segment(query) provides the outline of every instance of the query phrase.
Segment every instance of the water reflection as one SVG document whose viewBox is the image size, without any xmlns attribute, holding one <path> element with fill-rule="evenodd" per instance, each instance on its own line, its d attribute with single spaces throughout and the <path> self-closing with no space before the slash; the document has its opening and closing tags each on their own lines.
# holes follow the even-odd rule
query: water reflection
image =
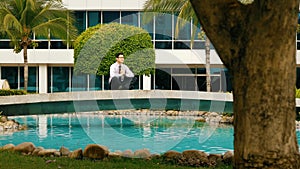
<svg viewBox="0 0 300 169">
<path fill-rule="evenodd" d="M 72 150 L 79 148 L 84 148 L 87 144 L 91 144 L 95 143 L 107 146 L 111 151 L 124 150 L 130 149 L 134 151 L 138 149 L 147 148 L 153 153 L 162 153 L 169 150 L 175 150 L 181 152 L 187 149 L 193 149 L 202 150 L 211 153 L 222 153 L 233 148 L 233 130 L 232 126 L 220 126 L 216 124 L 199 123 L 194 120 L 198 117 L 189 116 L 131 115 L 104 115 L 98 112 L 88 112 L 83 113 L 75 113 L 61 114 L 41 115 L 13 117 L 22 124 L 26 123 L 29 130 L 17 132 L 9 136 L 0 136 L 0 146 L 10 143 L 17 144 L 28 141 L 32 142 L 37 146 L 41 146 L 47 148 L 54 148 L 59 149 L 62 145 Z"/>
</svg>

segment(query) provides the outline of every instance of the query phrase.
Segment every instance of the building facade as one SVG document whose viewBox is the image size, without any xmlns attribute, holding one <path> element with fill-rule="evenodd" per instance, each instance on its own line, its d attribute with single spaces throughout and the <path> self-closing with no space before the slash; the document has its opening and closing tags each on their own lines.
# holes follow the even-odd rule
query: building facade
<svg viewBox="0 0 300 169">
<path fill-rule="evenodd" d="M 168 14 L 155 16 L 151 22 L 144 23 L 144 17 L 143 6 L 146 0 L 83 0 L 79 1 L 69 0 L 63 0 L 64 5 L 70 10 L 74 11 L 76 18 L 76 25 L 80 33 L 93 25 L 115 22 L 132 25 L 143 28 L 150 33 L 155 50 L 156 56 L 155 60 L 156 68 L 156 73 L 151 76 L 137 76 L 137 81 L 135 84 L 135 90 L 154 90 L 158 89 L 167 90 L 177 90 L 206 91 L 206 72 L 205 65 L 206 61 L 205 52 L 205 41 L 198 36 L 200 31 L 199 27 L 193 25 L 193 21 L 187 21 L 185 25 L 176 36 L 176 23 L 179 18 L 174 14 Z M 79 91 L 109 90 L 108 76 L 99 76 L 87 74 L 75 75 L 73 73 L 74 64 L 73 53 L 73 49 L 67 45 L 64 45 L 60 39 L 47 39 L 32 37 L 39 42 L 39 46 L 28 50 L 29 76 L 28 91 L 32 92 L 45 93 Z M 23 85 L 23 53 L 15 54 L 9 44 L 9 39 L 0 39 L 0 79 L 7 79 L 12 89 L 22 89 Z M 210 54 L 211 76 L 212 91 L 231 91 L 231 85 L 228 73 L 211 44 Z M 300 54 L 297 50 L 297 66 L 300 62 Z M 297 80 L 297 87 L 300 88 L 300 84 Z M 195 36 L 192 31 L 196 32 Z"/>
</svg>

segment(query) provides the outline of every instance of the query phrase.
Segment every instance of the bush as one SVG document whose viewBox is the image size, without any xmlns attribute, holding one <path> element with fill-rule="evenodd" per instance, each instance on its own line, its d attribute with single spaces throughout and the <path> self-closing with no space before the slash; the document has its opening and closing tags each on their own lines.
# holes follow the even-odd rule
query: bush
<svg viewBox="0 0 300 169">
<path fill-rule="evenodd" d="M 0 96 L 4 96 L 17 95 L 25 95 L 28 93 L 26 91 L 22 90 L 11 89 L 9 90 L 0 90 Z"/>
<path fill-rule="evenodd" d="M 296 87 L 296 95 L 295 93 L 296 97 L 296 98 L 300 98 L 300 89 L 297 89 Z"/>
<path fill-rule="evenodd" d="M 119 23 L 112 23 L 108 24 L 98 25 L 89 28 L 79 36 L 76 40 L 74 44 L 74 63 L 75 61 L 74 71 L 77 72 L 89 74 L 105 75 L 109 75 L 110 65 L 116 62 L 115 55 L 120 52 L 124 53 L 125 60 L 124 63 L 132 70 L 135 75 L 149 75 L 154 73 L 155 67 L 155 51 L 153 45 L 151 41 L 151 37 L 147 31 L 143 29 L 134 26 L 118 24 Z"/>
</svg>

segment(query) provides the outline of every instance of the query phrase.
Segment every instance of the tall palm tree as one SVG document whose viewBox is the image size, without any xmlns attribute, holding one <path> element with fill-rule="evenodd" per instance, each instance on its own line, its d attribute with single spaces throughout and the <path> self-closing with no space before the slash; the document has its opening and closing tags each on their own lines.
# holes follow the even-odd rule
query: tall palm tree
<svg viewBox="0 0 300 169">
<path fill-rule="evenodd" d="M 189 0 L 147 0 L 144 6 L 144 11 L 149 12 L 153 12 L 162 13 L 167 12 L 178 13 L 178 18 L 182 18 L 177 20 L 176 25 L 175 36 L 178 36 L 179 30 L 186 24 L 187 20 L 189 22 L 191 19 L 196 27 L 200 24 L 198 19 L 193 9 Z M 206 81 L 207 91 L 210 92 L 211 90 L 210 66 L 210 42 L 208 38 L 203 36 L 201 37 L 206 39 L 205 40 L 205 44 L 206 62 Z M 194 38 L 196 33 L 196 29 L 193 29 L 192 34 L 192 44 L 190 45 L 193 45 Z M 144 20 L 149 20 L 149 17 Z"/>
<path fill-rule="evenodd" d="M 27 51 L 28 47 L 32 46 L 36 44 L 31 38 L 35 35 L 36 36 L 48 37 L 50 40 L 50 33 L 52 37 L 63 39 L 66 44 L 75 38 L 77 34 L 77 29 L 73 24 L 74 18 L 69 11 L 64 8 L 60 0 L 5 0 L 0 2 L 0 33 L 5 34 L 11 41 L 11 43 L 14 47 L 14 52 L 19 53 L 23 48 L 24 66 L 24 90 L 27 91 L 28 81 L 28 62 Z"/>
</svg>

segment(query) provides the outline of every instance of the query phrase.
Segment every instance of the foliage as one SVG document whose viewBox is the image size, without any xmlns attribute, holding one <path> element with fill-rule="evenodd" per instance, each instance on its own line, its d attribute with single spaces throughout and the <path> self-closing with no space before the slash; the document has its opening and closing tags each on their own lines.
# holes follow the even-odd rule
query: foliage
<svg viewBox="0 0 300 169">
<path fill-rule="evenodd" d="M 77 36 L 77 30 L 75 26 L 73 26 L 74 16 L 65 8 L 63 6 L 60 0 L 53 0 L 49 1 L 39 0 L 8 0 L 0 2 L 0 22 L 2 23 L 0 26 L 0 32 L 7 35 L 12 41 L 11 45 L 12 44 L 15 48 L 15 53 L 21 52 L 24 46 L 29 46 L 33 41 L 30 39 L 33 37 L 33 33 L 37 37 L 41 36 L 50 38 L 48 33 L 51 33 L 51 36 L 65 40 L 67 40 L 63 42 L 67 42 L 73 39 Z"/>
<path fill-rule="evenodd" d="M 143 21 L 147 23 L 152 19 L 153 19 L 153 12 L 155 12 L 154 15 L 161 15 L 164 13 L 170 13 L 170 12 L 174 13 L 178 15 L 178 19 L 176 23 L 175 37 L 176 36 L 177 37 L 179 33 L 179 30 L 187 24 L 190 23 L 191 19 L 193 20 L 193 25 L 195 25 L 195 28 L 193 28 L 192 37 L 195 37 L 196 31 L 198 28 L 196 27 L 200 25 L 200 24 L 198 19 L 193 9 L 189 0 L 163 0 L 165 1 L 159 0 L 147 0 L 145 3 L 144 7 L 144 11 L 146 12 L 144 16 Z M 192 42 L 195 39 L 191 38 Z M 203 33 L 205 32 L 201 31 L 203 35 Z"/>
<path fill-rule="evenodd" d="M 22 90 L 11 89 L 9 90 L 0 90 L 0 96 L 4 96 L 17 95 L 25 95 L 28 93 L 26 91 Z"/>
<path fill-rule="evenodd" d="M 296 95 L 295 93 L 296 97 L 296 98 L 300 98 L 300 89 L 297 89 L 296 87 Z"/>
<path fill-rule="evenodd" d="M 158 168 L 163 169 L 176 169 L 179 167 L 176 165 L 172 165 L 168 163 L 164 162 L 162 158 L 152 158 L 151 160 L 147 159 L 133 158 L 111 158 L 100 161 L 85 160 L 79 160 L 67 158 L 57 157 L 40 157 L 34 156 L 28 155 L 30 156 L 25 156 L 15 152 L 4 151 L 0 150 L 0 168 L 18 169 L 22 168 L 23 169 L 42 168 L 46 169 L 69 168 L 74 168 L 78 169 L 85 168 L 103 168 L 107 169 L 114 168 L 120 168 L 141 169 L 139 168 L 148 169 L 154 169 Z M 221 165 L 216 167 L 212 167 L 215 169 L 229 169 L 233 167 L 226 165 Z M 180 166 L 181 169 L 190 169 L 191 167 L 184 166 Z M 200 167 L 197 169 L 209 169 L 209 167 Z"/>
<path fill-rule="evenodd" d="M 6 0 L 0 2 L 0 35 L 4 35 L 8 37 L 11 41 L 10 45 L 14 46 L 14 52 L 19 53 L 24 49 L 23 53 L 24 63 L 24 90 L 27 91 L 28 83 L 28 61 L 27 50 L 29 46 L 37 46 L 37 41 L 32 40 L 32 37 L 45 37 L 50 38 L 50 36 L 57 38 L 63 39 L 65 44 L 72 41 L 77 35 L 77 30 L 73 23 L 75 19 L 71 12 L 66 9 L 62 4 L 61 0 L 47 0 L 49 1 L 41 0 Z"/>
<path fill-rule="evenodd" d="M 148 32 L 141 28 L 136 27 L 128 25 L 124 25 L 116 23 L 111 23 L 109 24 L 99 25 L 89 28 L 79 36 L 76 40 L 74 44 L 74 60 L 75 62 L 74 71 L 84 73 L 90 74 L 107 75 L 109 74 L 110 65 L 115 62 L 115 55 L 120 52 L 124 53 L 125 60 L 124 63 L 133 71 L 135 75 L 149 75 L 154 73 L 155 63 L 155 52 L 151 41 L 151 37 Z"/>
</svg>

